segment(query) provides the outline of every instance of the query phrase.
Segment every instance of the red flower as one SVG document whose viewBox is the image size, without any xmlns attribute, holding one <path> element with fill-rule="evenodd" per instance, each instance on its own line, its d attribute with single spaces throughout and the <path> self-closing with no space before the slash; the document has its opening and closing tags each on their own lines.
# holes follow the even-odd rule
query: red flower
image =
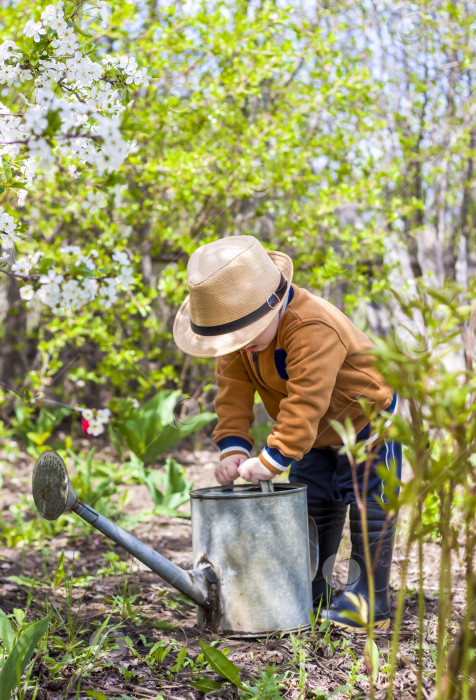
<svg viewBox="0 0 476 700">
<path fill-rule="evenodd" d="M 89 423 L 83 416 L 81 419 L 81 423 L 83 431 L 86 435 L 94 437 L 89 431 Z"/>
</svg>

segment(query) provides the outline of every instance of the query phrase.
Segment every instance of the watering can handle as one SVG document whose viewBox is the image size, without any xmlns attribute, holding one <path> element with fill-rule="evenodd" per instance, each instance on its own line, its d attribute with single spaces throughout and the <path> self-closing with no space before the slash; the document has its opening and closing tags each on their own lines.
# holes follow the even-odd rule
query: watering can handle
<svg viewBox="0 0 476 700">
<path fill-rule="evenodd" d="M 260 480 L 261 491 L 264 493 L 274 492 L 274 486 L 271 480 Z"/>
<path fill-rule="evenodd" d="M 271 480 L 265 481 L 267 480 L 260 480 L 261 491 L 264 493 L 274 492 L 274 486 Z M 229 491 L 233 491 L 234 482 L 230 481 L 228 484 L 222 485 L 221 490 L 226 492 Z"/>
</svg>

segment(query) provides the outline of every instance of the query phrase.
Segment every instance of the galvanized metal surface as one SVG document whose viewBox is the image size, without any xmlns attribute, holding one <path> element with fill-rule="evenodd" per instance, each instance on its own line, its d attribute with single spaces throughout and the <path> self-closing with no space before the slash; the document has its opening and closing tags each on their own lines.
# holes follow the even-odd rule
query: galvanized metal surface
<svg viewBox="0 0 476 700">
<path fill-rule="evenodd" d="M 35 464 L 32 477 L 32 491 L 35 504 L 41 516 L 46 519 L 51 520 L 57 519 L 65 510 L 70 510 L 78 499 L 70 482 L 64 462 L 59 454 L 54 451 L 50 450 L 42 453 Z"/>
<path fill-rule="evenodd" d="M 312 608 L 311 581 L 306 487 L 299 484 L 276 484 L 275 489 L 264 492 L 258 487 L 242 485 L 225 492 L 219 487 L 195 490 L 191 494 L 195 569 L 185 571 L 100 514 L 92 508 L 78 500 L 70 481 L 62 457 L 52 450 L 42 454 L 35 464 L 33 475 L 33 493 L 36 506 L 43 517 L 53 520 L 66 511 L 71 510 L 109 537 L 199 605 L 198 621 L 228 636 L 250 637 L 308 629 L 310 621 L 309 612 Z"/>
<path fill-rule="evenodd" d="M 202 607 L 209 607 L 208 596 L 206 581 L 202 566 L 190 571 L 184 570 L 123 529 L 113 523 L 90 507 L 78 501 L 74 509 L 75 513 L 118 544 L 123 548 L 180 591 L 189 597 Z"/>
<path fill-rule="evenodd" d="M 195 566 L 205 559 L 211 562 L 219 580 L 219 608 L 218 625 L 223 634 L 237 636 L 257 636 L 309 627 L 312 602 L 306 487 L 298 484 L 275 484 L 275 492 L 263 493 L 259 487 L 235 486 L 233 491 L 224 491 L 220 488 L 197 489 L 191 492 L 193 550 Z M 199 610 L 199 623 L 204 617 Z"/>
<path fill-rule="evenodd" d="M 63 512 L 70 510 L 114 541 L 164 579 L 204 608 L 209 608 L 207 577 L 210 581 L 210 574 L 206 564 L 192 571 L 185 571 L 100 514 L 91 507 L 78 500 L 68 475 L 64 462 L 59 454 L 53 451 L 47 451 L 38 458 L 33 471 L 32 488 L 35 504 L 42 517 L 51 520 L 58 518 Z"/>
</svg>

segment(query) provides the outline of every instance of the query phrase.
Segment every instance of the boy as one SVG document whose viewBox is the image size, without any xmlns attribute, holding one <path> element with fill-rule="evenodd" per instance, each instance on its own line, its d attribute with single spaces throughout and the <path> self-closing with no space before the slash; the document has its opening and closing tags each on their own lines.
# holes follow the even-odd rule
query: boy
<svg viewBox="0 0 476 700">
<path fill-rule="evenodd" d="M 386 501 L 382 483 L 375 470 L 376 463 L 384 463 L 389 470 L 395 464 L 398 480 L 401 473 L 401 448 L 399 444 L 385 441 L 379 445 L 370 439 L 370 429 L 358 399 L 363 396 L 373 405 L 392 413 L 396 410 L 397 399 L 376 370 L 369 355 L 359 352 L 374 345 L 343 313 L 327 301 L 292 284 L 293 265 L 289 256 L 277 251 L 267 252 L 254 236 L 231 236 L 200 247 L 191 255 L 187 269 L 189 295 L 178 312 L 174 324 L 174 340 L 185 353 L 198 357 L 218 357 L 216 375 L 219 391 L 215 403 L 218 420 L 213 437 L 222 454 L 215 473 L 218 483 L 225 484 L 239 476 L 256 484 L 261 480 L 268 480 L 290 467 L 289 480 L 307 485 L 309 515 L 315 520 L 319 541 L 319 567 L 312 585 L 314 605 L 321 606 L 320 616 L 339 626 L 359 632 L 365 630 L 345 614 L 354 608 L 342 593 L 329 606 L 333 567 L 349 505 L 353 565 L 349 569 L 347 591 L 363 595 L 368 601 L 368 585 L 361 520 L 356 503 L 349 460 L 336 452 L 342 442 L 330 424 L 331 419 L 343 422 L 349 416 L 360 440 L 368 440 L 378 457 L 371 466 L 366 499 L 370 556 L 374 566 L 375 598 L 375 626 L 383 630 L 390 626 L 388 589 L 396 519 L 387 519 L 374 494 Z M 254 419 L 253 406 L 255 390 L 259 393 L 268 412 L 275 422 L 266 446 L 258 457 L 249 457 L 254 442 L 248 431 Z M 364 464 L 358 466 L 359 491 L 362 492 Z M 379 558 L 375 567 L 375 555 L 378 551 Z"/>
</svg>

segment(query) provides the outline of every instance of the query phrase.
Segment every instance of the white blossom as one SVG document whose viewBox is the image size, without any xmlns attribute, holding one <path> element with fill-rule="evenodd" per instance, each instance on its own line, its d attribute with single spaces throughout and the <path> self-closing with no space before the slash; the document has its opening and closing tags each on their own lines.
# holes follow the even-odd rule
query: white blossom
<svg viewBox="0 0 476 700">
<path fill-rule="evenodd" d="M 16 233 L 8 234 L 1 232 L 0 233 L 0 241 L 3 247 L 6 249 L 12 248 L 16 242 L 17 242 L 21 239 L 19 237 Z"/>
<path fill-rule="evenodd" d="M 59 37 L 63 36 L 67 28 L 67 24 L 64 18 L 64 14 L 62 9 L 63 5 L 63 1 L 57 3 L 57 5 L 49 5 L 42 11 L 41 18 L 44 24 L 57 32 Z"/>
<path fill-rule="evenodd" d="M 40 284 L 56 284 L 60 283 L 63 279 L 63 275 L 57 273 L 54 269 L 50 268 L 47 275 L 41 275 L 39 280 Z"/>
<path fill-rule="evenodd" d="M 31 132 L 34 134 L 39 135 L 43 133 L 47 126 L 47 113 L 42 109 L 36 108 L 38 107 L 33 107 L 26 112 L 24 116 L 24 125 L 27 131 Z"/>
<path fill-rule="evenodd" d="M 78 306 L 77 302 L 78 300 L 78 292 L 79 284 L 77 280 L 73 279 L 68 279 L 61 287 L 61 304 L 63 308 L 69 310 Z"/>
<path fill-rule="evenodd" d="M 12 116 L 4 116 L 0 118 L 0 142 L 3 141 L 6 145 L 2 147 L 0 144 L 0 153 L 8 157 L 16 157 L 19 153 L 22 147 L 21 142 L 23 138 L 23 134 L 20 128 L 20 120 Z M 10 110 L 0 103 L 0 110 L 5 113 L 6 113 Z"/>
<path fill-rule="evenodd" d="M 9 234 L 13 234 L 16 228 L 16 224 L 14 220 L 13 216 L 5 212 L 1 206 L 0 209 L 0 230 L 2 230 Z"/>
<path fill-rule="evenodd" d="M 97 412 L 97 419 L 101 421 L 103 423 L 108 423 L 111 415 L 111 411 L 107 408 L 105 409 L 99 409 Z"/>
<path fill-rule="evenodd" d="M 111 413 L 108 409 L 100 409 L 96 411 L 95 409 L 82 409 L 81 412 L 82 418 L 88 423 L 87 428 L 87 434 L 98 436 L 104 432 L 104 425 L 108 423 Z M 77 383 L 79 386 L 79 381 Z"/>
<path fill-rule="evenodd" d="M 19 293 L 22 300 L 26 301 L 30 301 L 34 296 L 34 290 L 32 286 L 28 284 L 20 288 Z"/>
<path fill-rule="evenodd" d="M 108 6 L 107 2 L 100 0 L 97 4 L 97 8 L 99 9 L 101 17 L 103 24 L 107 26 L 110 17 L 111 11 L 110 7 Z"/>
<path fill-rule="evenodd" d="M 83 293 L 82 297 L 84 301 L 83 303 L 85 304 L 96 299 L 98 292 L 99 285 L 97 280 L 93 278 L 89 278 L 84 280 L 82 289 Z"/>
<path fill-rule="evenodd" d="M 13 41 L 7 40 L 0 44 L 0 85 L 5 96 L 10 88 L 24 82 L 31 83 L 21 88 L 24 105 L 8 99 L 9 107 L 0 103 L 0 155 L 17 161 L 21 179 L 28 189 L 22 188 L 17 196 L 19 205 L 24 203 L 28 192 L 34 188 L 38 169 L 45 169 L 51 173 L 61 164 L 72 178 L 80 177 L 83 168 L 93 168 L 100 177 L 119 168 L 132 149 L 134 144 L 124 141 L 121 131 L 121 114 L 133 103 L 123 104 L 121 94 L 109 80 L 112 69 L 115 79 L 130 85 L 147 86 L 147 70 L 140 67 L 134 55 L 99 56 L 92 53 L 86 55 L 78 49 L 81 42 L 64 11 L 64 2 L 46 5 L 39 18 L 30 17 L 22 32 L 37 43 L 49 32 L 51 36 L 47 52 L 31 70 L 24 67 L 24 54 Z M 60 271 L 51 269 L 20 289 L 23 301 L 39 300 L 55 312 L 68 313 L 94 301 L 107 309 L 118 300 L 118 286 L 131 286 L 134 282 L 133 268 L 126 254 L 119 252 L 113 255 L 108 279 L 84 277 L 77 270 L 82 265 L 94 273 L 98 251 L 83 252 L 80 247 L 67 245 L 60 249 L 67 256 Z M 20 239 L 15 219 L 0 207 L 0 243 L 6 251 L 0 255 L 0 263 L 8 263 L 12 256 L 9 252 Z M 25 276 L 37 274 L 34 269 L 44 253 L 38 251 L 14 262 L 11 267 L 12 273 Z M 106 194 L 100 190 L 87 193 L 84 206 L 94 213 L 107 205 Z M 101 0 L 96 6 L 104 23 L 108 23 L 110 12 L 107 3 Z M 124 186 L 116 185 L 112 191 L 115 206 L 119 207 Z M 48 124 L 55 125 L 55 133 L 44 137 Z M 54 111 L 55 120 L 48 119 Z"/>
<path fill-rule="evenodd" d="M 30 262 L 32 266 L 36 265 L 39 260 L 45 255 L 42 251 L 37 251 L 33 254 L 28 256 Z"/>
<path fill-rule="evenodd" d="M 96 81 L 100 79 L 102 75 L 102 71 L 101 66 L 97 63 L 93 62 L 89 56 L 84 56 L 80 51 L 76 51 L 73 56 L 65 61 L 67 80 L 72 83 L 78 83 L 82 86 L 90 86 Z"/>
<path fill-rule="evenodd" d="M 44 283 L 37 291 L 37 298 L 44 304 L 48 306 L 53 309 L 60 309 L 60 296 L 61 292 L 59 284 L 52 283 L 48 284 Z"/>
<path fill-rule="evenodd" d="M 0 61 L 4 61 L 8 59 L 13 59 L 18 58 L 22 55 L 17 51 L 14 50 L 18 48 L 12 40 L 5 40 L 0 46 Z"/>
<path fill-rule="evenodd" d="M 78 42 L 72 28 L 67 28 L 63 35 L 57 39 L 53 40 L 52 43 L 53 48 L 55 48 L 58 55 L 65 56 L 70 55 L 75 53 L 78 48 Z"/>
<path fill-rule="evenodd" d="M 32 158 L 25 158 L 20 168 L 20 171 L 22 175 L 22 179 L 25 184 L 29 190 L 33 189 L 33 185 L 34 179 L 36 173 L 37 165 L 37 161 Z M 28 191 L 27 189 L 21 189 L 18 195 L 18 205 L 21 206 L 24 204 Z"/>
<path fill-rule="evenodd" d="M 19 241 L 20 239 L 16 231 L 17 226 L 12 216 L 4 211 L 0 205 L 0 241 L 3 247 L 8 250 L 13 247 L 15 242 Z"/>
<path fill-rule="evenodd" d="M 112 412 L 107 408 L 98 410 L 92 409 L 81 409 L 82 418 L 87 421 L 87 434 L 98 436 L 104 432 L 104 427 L 109 421 Z"/>
<path fill-rule="evenodd" d="M 89 421 L 88 422 L 88 433 L 94 436 L 97 436 L 103 433 L 104 433 L 104 428 L 103 423 L 94 418 Z"/>
<path fill-rule="evenodd" d="M 33 37 L 35 42 L 39 42 L 41 39 L 41 35 L 45 35 L 46 31 L 41 22 L 34 22 L 33 18 L 31 17 L 26 24 L 24 30 L 24 34 L 28 37 Z"/>
<path fill-rule="evenodd" d="M 134 280 L 134 275 L 131 267 L 122 267 L 120 271 L 116 277 L 117 281 L 125 287 L 129 287 L 133 284 Z"/>
<path fill-rule="evenodd" d="M 62 27 L 63 9 L 54 11 L 54 5 L 49 5 L 42 14 L 43 22 L 57 32 L 58 36 L 51 45 L 66 56 L 64 61 L 49 57 L 38 62 L 41 72 L 35 79 L 34 102 L 29 104 L 22 121 L 10 114 L 0 118 L 0 154 L 18 155 L 22 141 L 28 148 L 30 159 L 34 159 L 43 167 L 51 166 L 57 154 L 63 156 L 77 155 L 80 163 L 95 166 L 100 176 L 119 167 L 129 152 L 130 146 L 123 141 L 119 116 L 125 109 L 118 91 L 108 83 L 102 80 L 103 66 L 78 50 L 78 44 L 73 27 Z M 5 63 L 6 58 L 0 65 L 0 80 L 12 84 L 20 78 L 25 79 L 31 78 L 31 72 L 21 69 L 19 65 Z M 56 139 L 55 154 L 51 150 L 50 145 L 41 137 L 48 125 L 48 113 L 53 110 L 60 114 L 60 124 Z M 138 70 L 135 57 L 115 57 L 116 69 L 120 72 L 124 69 L 125 79 L 131 78 Z M 16 48 L 14 42 L 4 42 L 0 48 L 2 56 L 11 58 L 10 48 Z M 53 91 L 53 86 L 65 84 L 68 92 L 63 96 L 57 96 Z M 77 165 L 71 166 L 73 177 L 77 172 Z M 91 139 L 92 135 L 100 137 L 100 141 Z M 13 57 L 22 55 L 13 51 Z M 78 134 L 78 128 L 85 133 Z M 76 138 L 71 139 L 72 132 Z"/>
<path fill-rule="evenodd" d="M 127 255 L 124 251 L 117 251 L 112 254 L 112 259 L 117 262 L 121 265 L 128 265 L 129 263 L 129 259 Z"/>
<path fill-rule="evenodd" d="M 30 262 L 27 258 L 23 258 L 19 260 L 12 264 L 11 269 L 13 273 L 20 275 L 29 275 L 32 266 Z"/>
<path fill-rule="evenodd" d="M 116 289 L 117 283 L 116 279 L 112 278 L 106 278 L 100 288 L 98 301 L 100 305 L 107 309 L 111 307 L 113 303 L 117 302 L 117 293 Z"/>
<path fill-rule="evenodd" d="M 48 167 L 54 163 L 54 158 L 49 145 L 45 140 L 41 139 L 37 139 L 35 140 L 31 139 L 28 143 L 28 151 L 30 156 L 38 159 L 38 165 L 41 167 Z"/>
<path fill-rule="evenodd" d="M 117 184 L 112 188 L 112 191 L 114 195 L 114 204 L 115 208 L 119 208 L 121 206 L 122 200 L 122 195 L 125 190 L 127 190 L 127 187 L 125 185 Z"/>
<path fill-rule="evenodd" d="M 73 164 L 71 165 L 69 165 L 67 169 L 68 170 L 68 174 L 74 179 L 76 179 L 81 176 L 80 175 L 79 171 L 78 173 L 77 166 Z"/>
<path fill-rule="evenodd" d="M 64 246 L 59 249 L 59 252 L 67 254 L 70 253 L 76 255 L 80 255 L 81 253 L 81 249 L 77 246 L 71 246 L 67 245 L 69 246 Z"/>
<path fill-rule="evenodd" d="M 107 56 L 103 58 L 103 63 L 124 73 L 127 77 L 125 83 L 129 84 L 133 83 L 137 85 L 144 84 L 146 87 L 149 83 L 146 77 L 148 71 L 144 68 L 139 69 L 137 62 L 134 56 L 129 56 L 123 55 L 121 56 Z"/>
<path fill-rule="evenodd" d="M 105 207 L 107 203 L 105 196 L 102 192 L 98 191 L 96 192 L 89 192 L 86 194 L 86 198 L 83 203 L 83 207 L 93 213 L 97 212 L 101 208 Z"/>
<path fill-rule="evenodd" d="M 0 83 L 8 85 L 12 85 L 17 82 L 21 81 L 20 76 L 22 72 L 20 66 L 10 65 L 4 64 L 0 64 Z"/>
</svg>

